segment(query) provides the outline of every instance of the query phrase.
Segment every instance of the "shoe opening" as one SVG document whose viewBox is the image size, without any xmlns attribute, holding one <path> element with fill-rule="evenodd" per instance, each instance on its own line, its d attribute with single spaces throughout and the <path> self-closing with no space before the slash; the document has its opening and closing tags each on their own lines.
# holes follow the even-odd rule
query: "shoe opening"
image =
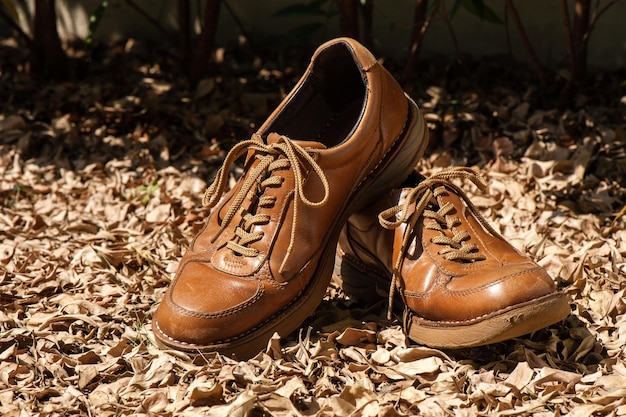
<svg viewBox="0 0 626 417">
<path fill-rule="evenodd" d="M 312 69 L 299 89 L 284 109 L 266 130 L 268 132 L 275 132 L 296 140 L 318 141 L 328 147 L 336 146 L 348 138 L 359 123 L 366 99 L 366 79 L 355 62 L 353 56 L 347 46 L 342 43 L 337 43 L 323 50 L 314 61 Z"/>
</svg>

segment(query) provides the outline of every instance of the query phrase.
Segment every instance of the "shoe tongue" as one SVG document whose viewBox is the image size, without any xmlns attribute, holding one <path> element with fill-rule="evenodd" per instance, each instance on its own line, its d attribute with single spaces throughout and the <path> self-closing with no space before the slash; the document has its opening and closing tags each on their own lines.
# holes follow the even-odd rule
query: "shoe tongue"
<svg viewBox="0 0 626 417">
<path fill-rule="evenodd" d="M 290 138 L 291 141 L 305 149 L 326 149 L 326 146 L 319 142 L 313 141 L 294 140 Z M 283 136 L 276 133 L 269 133 L 267 137 L 267 144 L 279 143 Z"/>
</svg>

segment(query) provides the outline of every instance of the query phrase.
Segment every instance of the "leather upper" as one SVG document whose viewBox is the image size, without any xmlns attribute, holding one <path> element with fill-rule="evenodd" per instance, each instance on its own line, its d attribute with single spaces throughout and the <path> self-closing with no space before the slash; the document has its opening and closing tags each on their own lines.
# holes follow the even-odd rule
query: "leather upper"
<svg viewBox="0 0 626 417">
<path fill-rule="evenodd" d="M 220 197 L 216 188 L 208 198 L 214 200 L 214 206 L 204 228 L 193 241 L 181 261 L 175 277 L 154 317 L 155 325 L 161 335 L 174 343 L 204 346 L 228 341 L 254 331 L 275 316 L 298 297 L 319 273 L 320 258 L 329 245 L 335 245 L 341 214 L 351 210 L 351 201 L 365 177 L 376 168 L 405 128 L 409 110 L 406 96 L 390 75 L 364 47 L 347 37 L 325 43 L 316 51 L 303 77 L 242 150 L 245 160 L 243 175 L 230 190 Z M 219 175 L 228 176 L 226 165 Z"/>
</svg>

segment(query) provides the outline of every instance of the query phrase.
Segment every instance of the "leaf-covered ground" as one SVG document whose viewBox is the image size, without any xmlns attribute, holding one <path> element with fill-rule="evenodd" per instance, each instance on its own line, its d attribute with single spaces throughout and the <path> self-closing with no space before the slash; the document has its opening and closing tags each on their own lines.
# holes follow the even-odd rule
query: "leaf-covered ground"
<svg viewBox="0 0 626 417">
<path fill-rule="evenodd" d="M 298 333 L 270 341 L 267 350 L 244 362 L 214 354 L 193 357 L 156 348 L 150 329 L 151 318 L 186 247 L 207 216 L 199 200 L 232 143 L 248 136 L 289 90 L 306 65 L 309 56 L 265 57 L 236 49 L 220 50 L 212 75 L 191 91 L 167 55 L 152 56 L 144 45 L 132 41 L 93 53 L 97 58 L 81 81 L 35 85 L 21 70 L 25 57 L 10 38 L 0 42 L 0 416 L 91 416 L 150 415 L 193 416 L 395 416 L 414 415 L 437 416 L 577 416 L 626 414 L 626 236 L 623 213 L 626 202 L 626 104 L 623 74 L 595 74 L 587 89 L 575 96 L 570 110 L 558 110 L 542 100 L 527 69 L 492 60 L 452 67 L 426 62 L 423 75 L 410 91 L 427 116 L 432 143 L 420 167 L 424 174 L 453 165 L 473 166 L 490 179 L 490 194 L 482 195 L 467 185 L 467 192 L 489 221 L 518 248 L 543 265 L 571 298 L 572 313 L 565 321 L 530 335 L 482 348 L 440 351 L 413 344 L 404 337 L 397 321 L 385 321 L 385 300 L 373 305 L 361 305 L 331 286 L 323 303 Z"/>
</svg>

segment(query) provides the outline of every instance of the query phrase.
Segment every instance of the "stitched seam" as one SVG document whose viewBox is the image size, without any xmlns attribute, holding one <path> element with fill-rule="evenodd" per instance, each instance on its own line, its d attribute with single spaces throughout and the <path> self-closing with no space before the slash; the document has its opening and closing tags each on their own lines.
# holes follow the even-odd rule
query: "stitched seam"
<svg viewBox="0 0 626 417">
<path fill-rule="evenodd" d="M 410 318 L 415 318 L 422 322 L 436 326 L 442 324 L 473 324 L 481 321 L 486 319 L 490 317 L 518 309 L 531 304 L 536 303 L 545 299 L 550 299 L 556 296 L 563 296 L 556 292 L 554 292 L 540 298 L 521 303 L 515 305 L 491 312 L 482 315 L 468 320 L 450 321 L 441 320 L 437 321 L 429 320 L 421 317 L 411 311 L 409 311 Z"/>
<path fill-rule="evenodd" d="M 409 105 L 409 111 L 406 118 L 405 123 L 401 131 L 398 135 L 394 140 L 391 145 L 379 160 L 378 162 L 370 172 L 357 184 L 356 189 L 360 188 L 364 181 L 368 180 L 375 172 L 378 168 L 386 159 L 388 155 L 394 148 L 398 142 L 403 136 L 407 130 L 408 125 L 410 121 L 410 114 L 411 110 L 407 99 L 407 102 Z"/>
<path fill-rule="evenodd" d="M 180 306 L 173 301 L 172 296 L 168 297 L 168 301 L 172 308 L 179 313 L 189 317 L 199 318 L 203 319 L 222 318 L 238 312 L 244 309 L 253 304 L 262 297 L 264 293 L 264 289 L 262 285 L 261 285 L 254 296 L 245 302 L 240 304 L 235 307 L 230 308 L 216 313 L 201 313 L 192 311 Z"/>
<path fill-rule="evenodd" d="M 476 293 L 509 279 L 515 278 L 524 275 L 537 271 L 541 269 L 540 267 L 535 267 L 531 269 L 524 271 L 509 275 L 487 284 L 471 289 L 460 291 L 453 291 L 449 290 L 446 286 L 443 286 L 443 290 L 445 294 L 455 297 L 461 297 L 467 295 Z M 414 292 L 406 291 L 405 295 L 416 298 L 425 298 L 431 294 L 427 292 Z M 460 279 L 464 278 L 461 275 Z"/>
<path fill-rule="evenodd" d="M 296 301 L 304 291 L 303 289 L 294 297 L 293 301 L 286 306 L 278 312 L 270 317 L 266 320 L 253 328 L 237 336 L 229 338 L 214 342 L 210 345 L 200 345 L 187 342 L 181 341 L 177 339 L 173 338 L 165 333 L 160 327 L 157 321 L 154 322 L 159 331 L 163 336 L 172 341 L 176 343 L 191 347 L 200 348 L 203 346 L 211 346 L 223 344 L 232 342 L 241 339 L 254 332 L 265 325 L 273 320 L 273 319 L 289 309 Z"/>
</svg>

